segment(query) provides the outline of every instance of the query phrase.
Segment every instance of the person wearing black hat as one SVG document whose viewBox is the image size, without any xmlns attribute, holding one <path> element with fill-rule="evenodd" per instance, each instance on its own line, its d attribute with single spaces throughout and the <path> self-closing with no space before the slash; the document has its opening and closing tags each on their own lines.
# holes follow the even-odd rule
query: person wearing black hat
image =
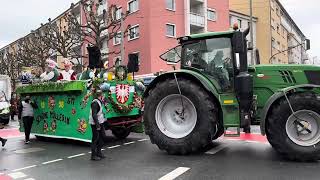
<svg viewBox="0 0 320 180">
<path fill-rule="evenodd" d="M 104 145 L 105 131 L 104 124 L 106 120 L 104 117 L 102 109 L 103 109 L 103 105 L 104 97 L 103 92 L 102 92 L 99 87 L 98 89 L 94 90 L 93 97 L 94 95 L 94 99 L 92 100 L 90 113 L 89 118 L 89 124 L 91 125 L 92 133 L 91 154 L 91 160 L 97 161 L 102 159 L 105 158 L 101 150 L 103 145 Z"/>
</svg>

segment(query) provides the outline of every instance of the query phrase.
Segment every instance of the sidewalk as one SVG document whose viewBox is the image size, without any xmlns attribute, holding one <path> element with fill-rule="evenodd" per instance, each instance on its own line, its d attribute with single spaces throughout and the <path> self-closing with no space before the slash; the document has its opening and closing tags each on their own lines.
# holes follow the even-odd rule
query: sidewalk
<svg viewBox="0 0 320 180">
<path fill-rule="evenodd" d="M 4 127 L 4 129 L 0 129 L 0 137 L 5 138 L 14 138 L 23 136 L 23 133 L 19 132 L 19 124 L 18 120 L 14 120 L 16 121 L 10 121 L 9 124 Z"/>
</svg>

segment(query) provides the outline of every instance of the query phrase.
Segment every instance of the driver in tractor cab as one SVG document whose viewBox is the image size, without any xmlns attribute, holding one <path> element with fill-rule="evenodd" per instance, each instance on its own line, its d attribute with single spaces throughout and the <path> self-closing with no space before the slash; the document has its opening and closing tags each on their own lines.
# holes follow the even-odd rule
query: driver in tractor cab
<svg viewBox="0 0 320 180">
<path fill-rule="evenodd" d="M 205 69 L 207 67 L 207 63 L 199 54 L 199 52 L 196 52 L 192 54 L 193 56 L 193 58 L 191 62 L 191 66 L 197 68 L 201 69 Z"/>
<path fill-rule="evenodd" d="M 220 88 L 224 89 L 228 89 L 230 86 L 229 75 L 228 71 L 225 66 L 226 62 L 224 61 L 229 59 L 227 58 L 224 59 L 224 54 L 222 50 L 219 51 L 218 50 L 213 60 L 209 63 L 208 72 L 212 75 L 217 77 L 220 82 L 222 87 Z"/>
</svg>

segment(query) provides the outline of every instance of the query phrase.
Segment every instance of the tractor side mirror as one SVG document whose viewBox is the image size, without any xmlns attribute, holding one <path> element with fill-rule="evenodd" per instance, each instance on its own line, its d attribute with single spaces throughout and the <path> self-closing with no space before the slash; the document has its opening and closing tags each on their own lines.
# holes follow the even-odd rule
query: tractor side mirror
<svg viewBox="0 0 320 180">
<path fill-rule="evenodd" d="M 306 39 L 305 42 L 305 46 L 306 50 L 310 50 L 310 39 Z"/>
<path fill-rule="evenodd" d="M 181 52 L 182 48 L 180 45 L 174 48 L 169 50 L 160 56 L 161 59 L 169 63 L 178 63 L 181 59 Z"/>
<path fill-rule="evenodd" d="M 244 53 L 245 51 L 245 39 L 243 33 L 239 31 L 236 31 L 233 36 L 232 39 L 233 49 L 235 53 Z"/>
</svg>

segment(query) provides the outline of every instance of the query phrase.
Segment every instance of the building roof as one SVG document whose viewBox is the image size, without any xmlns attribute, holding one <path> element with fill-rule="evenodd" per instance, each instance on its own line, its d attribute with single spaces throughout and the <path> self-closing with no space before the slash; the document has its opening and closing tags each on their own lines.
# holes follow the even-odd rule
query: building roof
<svg viewBox="0 0 320 180">
<path fill-rule="evenodd" d="M 297 25 L 286 10 L 279 0 L 275 0 L 278 4 L 282 11 L 292 24 L 298 32 L 299 34 L 303 36 L 303 38 L 307 38 L 305 36 Z"/>
</svg>

